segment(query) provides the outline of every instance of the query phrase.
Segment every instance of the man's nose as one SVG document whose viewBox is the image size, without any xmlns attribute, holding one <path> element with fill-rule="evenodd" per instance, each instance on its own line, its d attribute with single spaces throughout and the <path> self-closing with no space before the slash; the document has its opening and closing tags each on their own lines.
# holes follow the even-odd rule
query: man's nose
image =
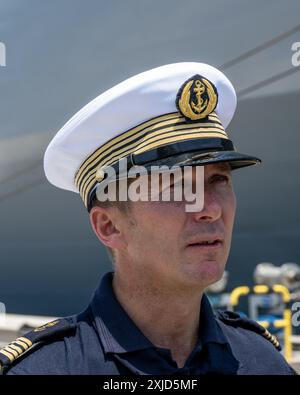
<svg viewBox="0 0 300 395">
<path fill-rule="evenodd" d="M 194 217 L 196 221 L 202 221 L 213 222 L 217 220 L 221 217 L 222 213 L 222 208 L 218 198 L 215 192 L 206 188 L 205 187 L 204 196 L 204 200 L 203 209 L 194 213 Z"/>
</svg>

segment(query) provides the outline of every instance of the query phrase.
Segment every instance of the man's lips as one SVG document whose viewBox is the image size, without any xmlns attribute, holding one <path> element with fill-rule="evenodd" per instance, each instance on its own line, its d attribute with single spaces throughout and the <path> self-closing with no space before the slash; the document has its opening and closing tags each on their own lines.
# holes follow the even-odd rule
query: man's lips
<svg viewBox="0 0 300 395">
<path fill-rule="evenodd" d="M 215 236 L 213 237 L 199 238 L 192 241 L 188 243 L 187 247 L 190 248 L 209 251 L 219 249 L 223 244 L 223 240 L 221 237 Z"/>
</svg>

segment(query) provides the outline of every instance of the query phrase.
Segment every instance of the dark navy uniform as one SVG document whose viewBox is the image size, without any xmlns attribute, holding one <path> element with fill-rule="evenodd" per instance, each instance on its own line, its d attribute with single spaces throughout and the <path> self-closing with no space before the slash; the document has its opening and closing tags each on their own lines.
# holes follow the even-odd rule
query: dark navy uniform
<svg viewBox="0 0 300 395">
<path fill-rule="evenodd" d="M 208 374 L 266 374 L 289 375 L 295 373 L 278 351 L 279 346 L 275 339 L 263 328 L 254 322 L 229 312 L 214 314 L 206 295 L 202 297 L 199 337 L 198 342 L 183 368 L 178 368 L 168 349 L 156 347 L 147 339 L 125 312 L 115 297 L 112 286 L 112 273 L 107 273 L 103 278 L 88 308 L 81 314 L 57 320 L 36 329 L 19 338 L 0 351 L 0 358 L 3 374 L 13 375 L 32 374 L 95 374 L 106 375 L 191 374 L 195 375 Z"/>
</svg>

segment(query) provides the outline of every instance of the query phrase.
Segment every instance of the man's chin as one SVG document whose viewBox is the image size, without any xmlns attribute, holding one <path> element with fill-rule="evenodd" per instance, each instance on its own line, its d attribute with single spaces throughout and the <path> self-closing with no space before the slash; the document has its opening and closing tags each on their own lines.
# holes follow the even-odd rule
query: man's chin
<svg viewBox="0 0 300 395">
<path fill-rule="evenodd" d="M 210 260 L 194 263 L 189 264 L 188 270 L 189 276 L 191 280 L 195 285 L 198 284 L 205 288 L 214 283 L 215 283 L 221 279 L 225 269 L 224 264 L 216 260 Z"/>
</svg>

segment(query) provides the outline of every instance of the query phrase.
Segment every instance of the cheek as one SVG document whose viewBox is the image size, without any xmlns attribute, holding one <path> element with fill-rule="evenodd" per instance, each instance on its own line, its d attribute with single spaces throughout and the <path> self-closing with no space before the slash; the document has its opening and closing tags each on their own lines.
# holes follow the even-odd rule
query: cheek
<svg viewBox="0 0 300 395">
<path fill-rule="evenodd" d="M 158 244 L 164 251 L 163 247 L 165 244 L 166 250 L 169 244 L 176 242 L 178 236 L 181 232 L 180 224 L 181 212 L 180 205 L 172 204 L 169 202 L 147 202 L 147 205 L 140 207 L 135 211 L 134 216 L 136 219 L 136 225 L 134 231 L 136 243 L 137 240 L 145 245 L 150 245 L 153 251 Z"/>
<path fill-rule="evenodd" d="M 223 200 L 223 217 L 224 223 L 227 229 L 231 233 L 233 227 L 236 209 L 236 198 L 234 193 L 233 191 L 225 197 Z"/>
</svg>

